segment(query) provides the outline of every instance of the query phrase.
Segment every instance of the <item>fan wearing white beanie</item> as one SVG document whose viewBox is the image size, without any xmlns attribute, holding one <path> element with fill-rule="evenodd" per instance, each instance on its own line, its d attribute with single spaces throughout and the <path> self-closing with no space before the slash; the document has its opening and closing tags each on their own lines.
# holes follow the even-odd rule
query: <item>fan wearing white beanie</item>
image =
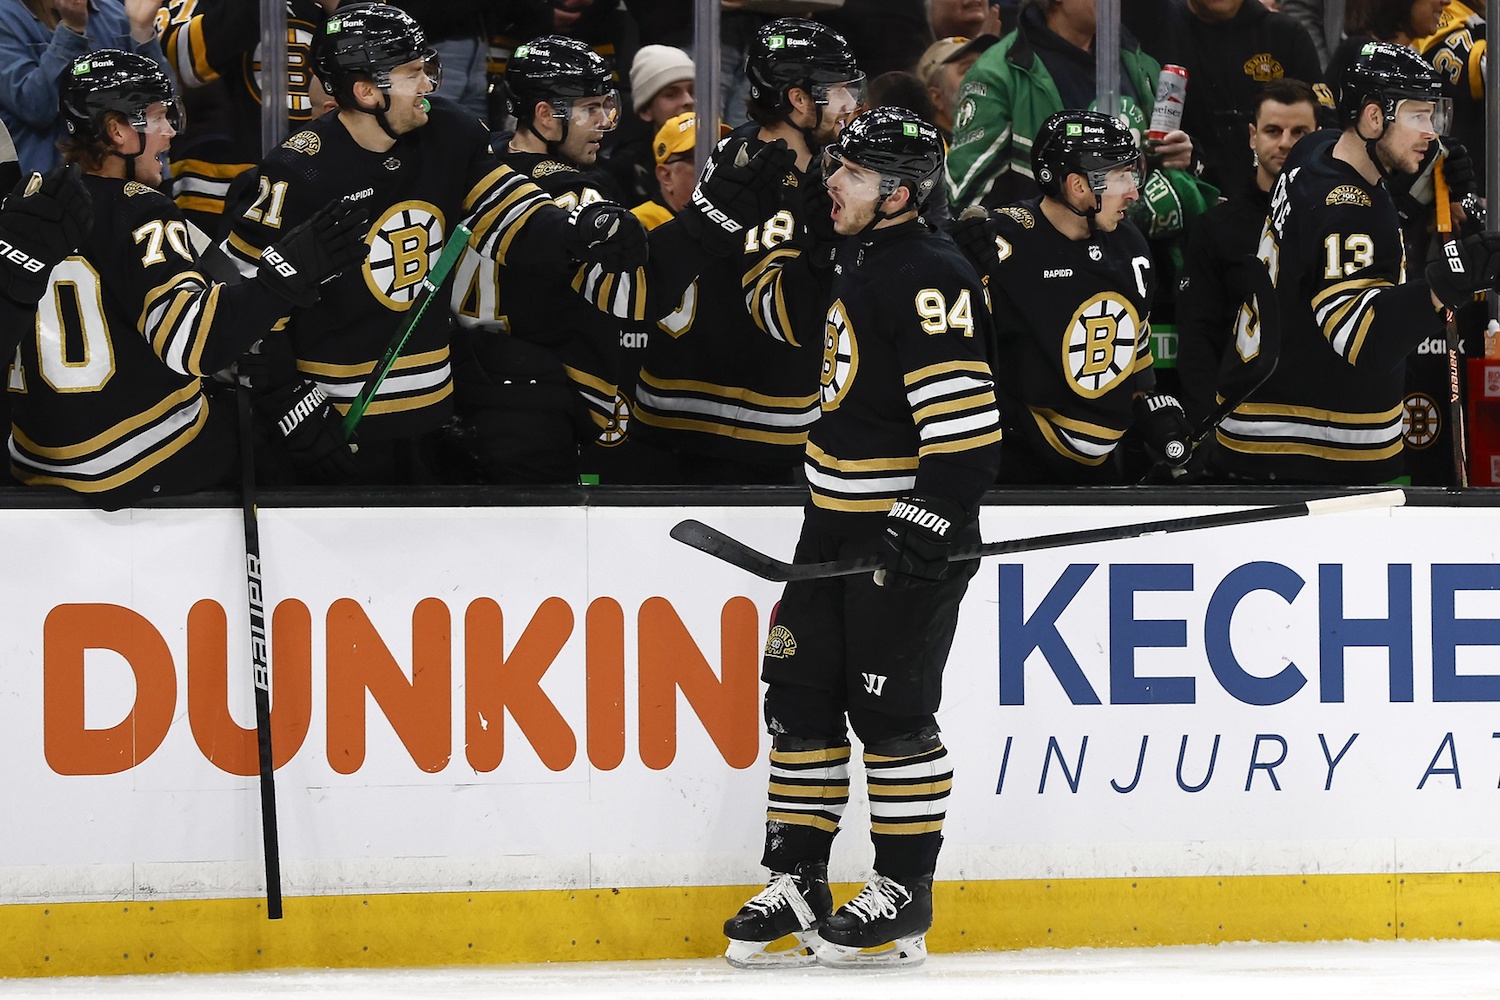
<svg viewBox="0 0 1500 1000">
<path fill-rule="evenodd" d="M 695 110 L 693 79 L 696 72 L 693 61 L 685 51 L 671 46 L 653 44 L 641 47 L 632 62 L 629 75 L 634 110 L 640 118 L 648 124 L 652 135 L 669 120 L 683 113 Z"/>
</svg>

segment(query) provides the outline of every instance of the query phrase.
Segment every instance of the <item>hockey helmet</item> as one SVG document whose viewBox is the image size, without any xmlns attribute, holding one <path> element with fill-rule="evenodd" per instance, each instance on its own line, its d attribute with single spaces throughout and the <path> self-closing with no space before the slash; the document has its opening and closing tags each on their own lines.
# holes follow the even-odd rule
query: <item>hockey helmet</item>
<svg viewBox="0 0 1500 1000">
<path fill-rule="evenodd" d="M 1109 192 L 1111 173 L 1122 167 L 1133 168 L 1129 179 L 1138 187 L 1144 175 L 1144 160 L 1134 134 L 1117 118 L 1095 111 L 1067 110 L 1053 114 L 1044 122 L 1035 139 L 1032 151 L 1033 176 L 1043 194 L 1065 203 L 1064 186 L 1067 175 L 1075 173 L 1084 176 L 1090 189 L 1097 197 Z"/>
<path fill-rule="evenodd" d="M 353 84 L 358 77 L 368 78 L 383 92 L 391 86 L 391 70 L 417 59 L 424 59 L 424 71 L 436 89 L 441 84 L 441 66 L 435 51 L 428 44 L 425 33 L 416 20 L 403 10 L 391 4 L 376 2 L 364 2 L 338 8 L 329 17 L 322 32 L 315 37 L 313 59 L 318 76 L 342 107 L 355 107 L 352 96 Z"/>
<path fill-rule="evenodd" d="M 1452 120 L 1451 100 L 1443 95 L 1442 75 L 1411 48 L 1391 42 L 1372 41 L 1364 44 L 1353 62 L 1340 75 L 1338 111 L 1341 123 L 1347 126 L 1353 124 L 1368 103 L 1379 103 L 1387 123 L 1395 121 L 1399 103 L 1406 99 L 1433 103 L 1432 131 L 1445 135 Z"/>
<path fill-rule="evenodd" d="M 137 132 L 144 133 L 149 129 L 147 114 L 150 105 L 165 105 L 168 121 L 175 130 L 181 127 L 180 111 L 173 83 L 157 62 L 141 54 L 113 49 L 100 49 L 76 58 L 63 75 L 60 93 L 60 107 L 68 132 L 84 141 L 105 140 L 104 119 L 108 112 L 121 113 Z"/>
<path fill-rule="evenodd" d="M 788 90 L 795 87 L 807 90 L 817 105 L 828 105 L 831 90 L 838 87 L 846 88 L 855 105 L 862 101 L 865 78 L 858 68 L 853 52 L 844 36 L 825 25 L 798 18 L 781 18 L 763 25 L 750 44 L 743 69 L 750 83 L 750 98 L 753 104 L 768 112 L 786 112 L 792 109 L 787 99 Z"/>
<path fill-rule="evenodd" d="M 882 175 L 877 199 L 881 203 L 903 184 L 912 190 L 912 206 L 920 210 L 936 187 L 944 166 L 944 143 L 936 127 L 905 108 L 886 106 L 863 112 L 842 129 L 836 141 L 825 148 L 824 176 L 828 177 L 844 160 Z"/>
<path fill-rule="evenodd" d="M 550 103 L 555 119 L 569 119 L 573 111 L 573 102 L 582 98 L 604 97 L 605 130 L 613 129 L 618 122 L 619 97 L 613 81 L 613 73 L 603 58 L 584 42 L 561 35 L 548 35 L 517 46 L 509 59 L 504 77 L 512 114 L 521 122 L 531 122 L 537 103 Z"/>
</svg>

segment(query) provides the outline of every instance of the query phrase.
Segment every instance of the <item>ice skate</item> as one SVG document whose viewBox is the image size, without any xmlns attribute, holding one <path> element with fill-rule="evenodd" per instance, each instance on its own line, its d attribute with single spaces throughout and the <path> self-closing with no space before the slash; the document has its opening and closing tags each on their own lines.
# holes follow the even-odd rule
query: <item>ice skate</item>
<svg viewBox="0 0 1500 1000">
<path fill-rule="evenodd" d="M 730 940 L 725 956 L 729 964 L 738 968 L 753 968 L 810 966 L 816 963 L 812 949 L 817 940 L 816 927 L 832 913 L 832 898 L 827 881 L 827 864 L 819 862 L 803 862 L 791 873 L 775 873 L 764 890 L 745 903 L 738 913 L 725 922 L 724 933 Z M 789 947 L 782 939 L 790 939 Z"/>
<path fill-rule="evenodd" d="M 931 879 L 924 879 L 905 885 L 877 873 L 858 895 L 819 926 L 814 952 L 818 964 L 831 968 L 916 966 L 926 959 L 925 935 L 932 923 Z"/>
</svg>

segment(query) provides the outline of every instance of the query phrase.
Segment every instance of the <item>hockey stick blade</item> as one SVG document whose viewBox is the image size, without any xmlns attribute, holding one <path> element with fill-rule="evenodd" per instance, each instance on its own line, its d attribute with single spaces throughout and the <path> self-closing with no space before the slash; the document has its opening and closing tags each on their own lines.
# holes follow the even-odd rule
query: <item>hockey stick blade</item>
<svg viewBox="0 0 1500 1000">
<path fill-rule="evenodd" d="M 1344 497 L 1335 497 L 1280 505 L 998 541 L 951 553 L 949 561 L 960 562 L 998 555 L 1229 526 L 1303 516 L 1332 514 L 1405 505 L 1405 492 L 1397 489 Z M 883 559 L 873 556 L 856 559 L 809 563 L 791 563 L 775 559 L 697 520 L 687 519 L 672 527 L 670 537 L 771 582 L 790 582 L 858 575 L 883 568 Z"/>
<path fill-rule="evenodd" d="M 345 440 L 349 439 L 404 348 L 407 341 L 428 307 L 437 296 L 471 236 L 471 229 L 461 222 L 449 236 L 436 262 L 422 281 L 418 299 L 409 307 L 405 318 L 389 342 L 384 354 L 349 407 L 342 421 L 342 429 Z"/>
</svg>

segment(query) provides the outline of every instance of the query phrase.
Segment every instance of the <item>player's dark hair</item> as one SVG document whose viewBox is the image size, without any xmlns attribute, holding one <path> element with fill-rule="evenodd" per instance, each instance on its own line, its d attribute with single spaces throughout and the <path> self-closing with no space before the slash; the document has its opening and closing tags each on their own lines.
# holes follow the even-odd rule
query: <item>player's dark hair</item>
<svg viewBox="0 0 1500 1000">
<path fill-rule="evenodd" d="M 1320 103 L 1317 95 L 1308 83 L 1294 78 L 1287 77 L 1266 83 L 1258 92 L 1251 110 L 1250 120 L 1252 124 L 1257 124 L 1263 105 L 1269 101 L 1285 105 L 1292 105 L 1304 103 L 1311 104 L 1315 113 Z"/>
</svg>

